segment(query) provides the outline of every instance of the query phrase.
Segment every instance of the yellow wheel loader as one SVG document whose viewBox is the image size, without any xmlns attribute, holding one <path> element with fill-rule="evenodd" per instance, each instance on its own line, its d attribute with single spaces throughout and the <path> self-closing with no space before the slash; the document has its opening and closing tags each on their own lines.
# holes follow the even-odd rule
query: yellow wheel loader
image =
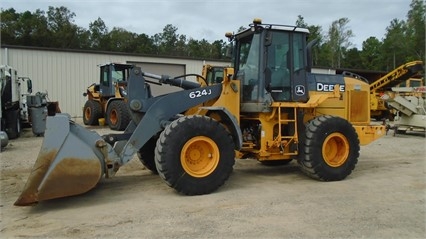
<svg viewBox="0 0 426 239">
<path fill-rule="evenodd" d="M 225 34 L 231 41 L 233 59 L 232 67 L 223 68 L 223 80 L 212 84 L 206 84 L 147 73 L 138 67 L 132 67 L 129 72 L 126 101 L 130 111 L 131 121 L 124 132 L 120 134 L 99 135 L 71 121 L 67 114 L 58 114 L 47 119 L 47 127 L 43 144 L 33 169 L 24 188 L 15 205 L 30 205 L 40 201 L 85 193 L 95 187 L 102 177 L 111 177 L 138 152 L 145 161 L 155 165 L 155 169 L 166 184 L 185 195 L 199 195 L 213 192 L 226 182 L 233 170 L 235 158 L 252 158 L 261 162 L 282 163 L 295 159 L 301 169 L 307 176 L 324 181 L 342 180 L 352 173 L 358 161 L 360 146 L 372 142 L 385 134 L 385 125 L 370 125 L 370 97 L 369 84 L 358 79 L 340 75 L 323 75 L 311 73 L 311 49 L 314 43 L 306 43 L 308 30 L 298 27 L 273 24 L 264 24 L 256 18 L 247 30 L 234 34 Z M 160 84 L 168 84 L 181 87 L 181 91 L 153 97 L 150 92 L 150 82 L 147 77 Z"/>
<path fill-rule="evenodd" d="M 130 114 L 125 100 L 127 80 L 129 70 L 134 65 L 126 64 L 110 63 L 100 66 L 100 80 L 99 84 L 95 83 L 89 86 L 83 96 L 87 96 L 87 100 L 83 108 L 83 121 L 85 125 L 98 125 L 99 118 L 104 118 L 108 126 L 113 130 L 124 130 L 130 121 Z"/>
</svg>

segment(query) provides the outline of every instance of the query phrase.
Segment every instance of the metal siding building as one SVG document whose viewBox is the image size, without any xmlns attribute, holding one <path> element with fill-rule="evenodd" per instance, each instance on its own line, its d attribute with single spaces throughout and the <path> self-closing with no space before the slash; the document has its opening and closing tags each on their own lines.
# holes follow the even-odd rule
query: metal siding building
<svg viewBox="0 0 426 239">
<path fill-rule="evenodd" d="M 86 100 L 82 94 L 86 91 L 87 87 L 93 83 L 99 83 L 100 73 L 98 65 L 111 62 L 120 63 L 132 63 L 142 67 L 142 70 L 148 72 L 160 75 L 163 74 L 172 76 L 176 76 L 186 74 L 201 74 L 203 63 L 220 66 L 227 66 L 230 62 L 220 61 L 204 61 L 200 59 L 175 58 L 108 52 L 85 51 L 42 48 L 9 46 L 1 46 L 1 52 L 0 65 L 8 65 L 14 68 L 18 71 L 18 76 L 25 76 L 31 78 L 33 85 L 33 95 L 37 92 L 48 92 L 48 97 L 50 101 L 58 101 L 62 112 L 70 114 L 73 117 L 82 117 L 82 108 Z M 153 95 L 170 91 L 176 90 L 176 87 L 166 86 L 152 86 Z M 192 76 L 189 80 L 196 80 Z"/>
</svg>

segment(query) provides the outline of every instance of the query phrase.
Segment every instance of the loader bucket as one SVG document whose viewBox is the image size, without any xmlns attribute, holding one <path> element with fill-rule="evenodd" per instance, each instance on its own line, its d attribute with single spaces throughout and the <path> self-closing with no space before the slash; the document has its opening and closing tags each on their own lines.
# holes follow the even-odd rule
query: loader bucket
<svg viewBox="0 0 426 239">
<path fill-rule="evenodd" d="M 57 114 L 56 116 L 52 116 L 47 117 L 46 128 L 43 144 L 36 161 L 21 194 L 14 205 L 19 206 L 23 206 L 35 204 L 39 201 L 81 194 L 86 192 L 96 186 L 104 172 L 104 157 L 101 150 L 95 146 L 102 139 L 97 133 L 90 131 L 79 125 L 69 120 L 69 115 L 65 114 Z"/>
</svg>

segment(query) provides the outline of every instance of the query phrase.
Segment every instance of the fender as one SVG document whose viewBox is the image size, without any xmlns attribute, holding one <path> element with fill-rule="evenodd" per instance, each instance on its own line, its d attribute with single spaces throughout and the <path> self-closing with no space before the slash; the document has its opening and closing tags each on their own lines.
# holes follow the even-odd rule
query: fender
<svg viewBox="0 0 426 239">
<path fill-rule="evenodd" d="M 112 101 L 116 101 L 119 100 L 123 101 L 125 99 L 123 98 L 111 97 L 113 98 L 108 99 L 106 104 L 105 105 L 105 113 L 106 111 L 106 110 Z"/>
<path fill-rule="evenodd" d="M 243 142 L 242 137 L 242 133 L 237 120 L 234 115 L 231 114 L 226 108 L 222 107 L 216 107 L 212 106 L 210 107 L 200 107 L 200 109 L 203 109 L 208 111 L 206 115 L 207 115 L 208 117 L 209 113 L 214 112 L 219 114 L 220 115 L 222 120 L 221 123 L 227 126 L 227 127 L 230 131 L 234 141 L 235 146 L 235 150 L 240 150 L 242 147 Z"/>
</svg>

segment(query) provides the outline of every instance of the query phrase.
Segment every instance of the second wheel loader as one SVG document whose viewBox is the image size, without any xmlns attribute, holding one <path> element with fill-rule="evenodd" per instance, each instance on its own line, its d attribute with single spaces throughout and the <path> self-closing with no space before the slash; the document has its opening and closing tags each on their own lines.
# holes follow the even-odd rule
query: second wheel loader
<svg viewBox="0 0 426 239">
<path fill-rule="evenodd" d="M 108 126 L 113 130 L 124 130 L 130 121 L 130 115 L 125 100 L 127 80 L 129 73 L 129 69 L 134 66 L 130 64 L 126 64 L 108 63 L 100 66 L 100 83 L 95 83 L 89 86 L 83 96 L 88 97 L 83 108 L 83 121 L 85 125 L 97 125 L 100 118 L 104 118 Z"/>
<path fill-rule="evenodd" d="M 257 18 L 247 29 L 236 34 L 227 34 L 233 49 L 232 67 L 223 68 L 223 81 L 206 84 L 147 73 L 137 66 L 131 68 L 128 80 L 126 101 L 130 110 L 131 121 L 122 134 L 110 134 L 102 136 L 71 121 L 67 114 L 58 114 L 47 119 L 47 128 L 43 144 L 33 169 L 23 190 L 15 205 L 30 205 L 39 201 L 81 194 L 95 187 L 102 177 L 111 177 L 138 152 L 145 161 L 155 165 L 155 169 L 166 184 L 185 195 L 199 195 L 213 192 L 226 182 L 233 170 L 235 158 L 252 158 L 262 162 L 286 163 L 294 159 L 304 173 L 310 177 L 324 181 L 342 180 L 352 173 L 358 161 L 360 146 L 372 142 L 385 134 L 385 125 L 370 125 L 370 95 L 368 82 L 341 75 L 323 75 L 311 73 L 310 54 L 313 43 L 306 43 L 308 30 L 291 26 L 261 23 Z M 145 78 L 153 78 L 161 84 L 168 84 L 181 87 L 180 91 L 154 97 L 150 94 L 149 82 Z"/>
</svg>

